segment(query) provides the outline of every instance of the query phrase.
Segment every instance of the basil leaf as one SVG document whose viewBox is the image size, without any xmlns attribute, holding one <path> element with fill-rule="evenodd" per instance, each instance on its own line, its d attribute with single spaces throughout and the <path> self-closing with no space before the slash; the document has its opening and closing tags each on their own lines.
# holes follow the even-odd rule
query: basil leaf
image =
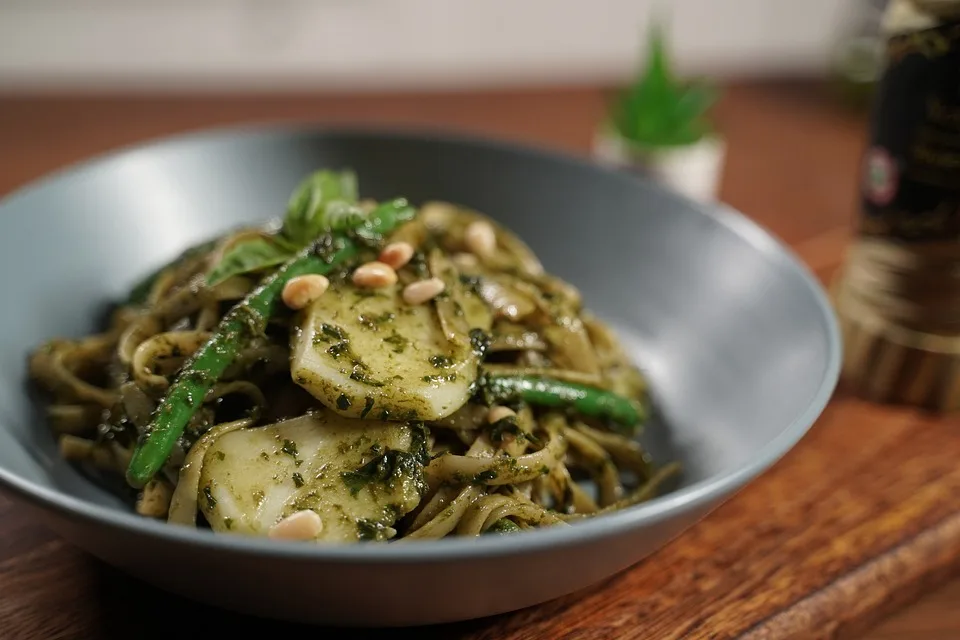
<svg viewBox="0 0 960 640">
<path fill-rule="evenodd" d="M 208 286 L 214 286 L 234 276 L 243 274 L 284 263 L 295 254 L 295 250 L 289 246 L 264 237 L 257 237 L 239 243 L 228 250 L 219 263 L 208 272 L 206 279 Z"/>
<path fill-rule="evenodd" d="M 333 202 L 355 205 L 358 200 L 358 191 L 356 175 L 351 171 L 336 172 L 323 169 L 310 175 L 299 184 L 289 200 L 282 233 L 295 244 L 305 245 L 330 228 L 327 216 L 328 209 Z"/>
<path fill-rule="evenodd" d="M 216 240 L 209 240 L 185 250 L 172 261 L 156 269 L 138 282 L 131 290 L 125 302 L 128 305 L 139 305 L 145 303 L 151 289 L 159 276 L 168 269 L 173 268 L 194 257 L 211 250 L 216 244 Z"/>
</svg>

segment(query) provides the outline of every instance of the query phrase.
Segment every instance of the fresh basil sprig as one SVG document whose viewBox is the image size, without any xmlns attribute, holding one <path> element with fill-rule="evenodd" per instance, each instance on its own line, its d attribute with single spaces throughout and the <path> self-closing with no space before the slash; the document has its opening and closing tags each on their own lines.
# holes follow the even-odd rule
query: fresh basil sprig
<svg viewBox="0 0 960 640">
<path fill-rule="evenodd" d="M 358 204 L 358 191 L 356 175 L 351 171 L 340 171 L 320 170 L 310 175 L 297 186 L 288 202 L 287 209 L 280 231 L 274 235 L 264 234 L 239 241 L 226 252 L 218 263 L 207 272 L 206 281 L 208 286 L 214 286 L 234 276 L 254 272 L 284 263 L 310 242 L 323 233 L 333 230 L 342 230 L 362 225 L 367 216 Z"/>
</svg>

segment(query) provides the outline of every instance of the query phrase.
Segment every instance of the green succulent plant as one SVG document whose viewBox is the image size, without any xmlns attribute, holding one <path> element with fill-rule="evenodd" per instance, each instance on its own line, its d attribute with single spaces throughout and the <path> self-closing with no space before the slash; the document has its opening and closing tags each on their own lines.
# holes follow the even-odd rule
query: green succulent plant
<svg viewBox="0 0 960 640">
<path fill-rule="evenodd" d="M 627 142 L 640 148 L 688 145 L 714 133 L 708 115 L 718 96 L 718 92 L 705 81 L 684 80 L 677 77 L 671 67 L 661 27 L 653 22 L 649 33 L 646 64 L 642 66 L 635 80 L 620 93 L 612 104 L 608 125 Z"/>
</svg>

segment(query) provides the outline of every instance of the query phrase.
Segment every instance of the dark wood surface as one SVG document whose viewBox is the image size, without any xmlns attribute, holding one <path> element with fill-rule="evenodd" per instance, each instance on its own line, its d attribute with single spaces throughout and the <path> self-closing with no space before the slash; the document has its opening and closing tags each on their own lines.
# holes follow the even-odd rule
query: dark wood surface
<svg viewBox="0 0 960 640">
<path fill-rule="evenodd" d="M 591 590 L 515 614 L 418 631 L 419 637 L 471 639 L 572 638 L 805 638 L 908 638 L 915 640 L 960 637 L 954 585 L 916 606 L 924 619 L 912 622 L 906 605 L 960 573 L 960 424 L 957 419 L 937 419 L 909 409 L 873 406 L 853 398 L 842 387 L 808 436 L 771 470 L 698 525 L 637 567 Z M 331 97 L 0 98 L 0 194 L 56 168 L 123 145 L 206 126 L 279 120 L 441 124 L 587 154 L 593 126 L 603 113 L 603 93 L 595 88 L 504 93 Z M 853 223 L 855 181 L 863 131 L 863 117 L 833 105 L 812 85 L 743 86 L 732 86 L 719 106 L 717 120 L 730 145 L 721 197 L 789 242 L 825 283 L 838 266 Z M 0 637 L 14 639 L 174 636 L 183 633 L 185 616 L 195 612 L 203 628 L 225 634 L 238 631 L 324 633 L 212 611 L 132 580 L 56 538 L 19 505 L 0 494 Z M 354 632 L 331 637 L 386 637 L 391 634 Z M 882 617 L 903 610 L 884 624 L 869 631 Z"/>
</svg>

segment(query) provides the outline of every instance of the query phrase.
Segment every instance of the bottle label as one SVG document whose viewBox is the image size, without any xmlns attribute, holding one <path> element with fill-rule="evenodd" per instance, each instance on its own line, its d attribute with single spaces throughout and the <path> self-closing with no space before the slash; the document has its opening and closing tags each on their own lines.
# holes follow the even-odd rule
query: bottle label
<svg viewBox="0 0 960 640">
<path fill-rule="evenodd" d="M 860 191 L 862 217 L 861 234 L 888 237 L 909 242 L 960 240 L 960 20 L 893 36 L 887 42 L 886 67 L 878 83 L 870 124 L 868 144 L 863 157 Z"/>
</svg>

